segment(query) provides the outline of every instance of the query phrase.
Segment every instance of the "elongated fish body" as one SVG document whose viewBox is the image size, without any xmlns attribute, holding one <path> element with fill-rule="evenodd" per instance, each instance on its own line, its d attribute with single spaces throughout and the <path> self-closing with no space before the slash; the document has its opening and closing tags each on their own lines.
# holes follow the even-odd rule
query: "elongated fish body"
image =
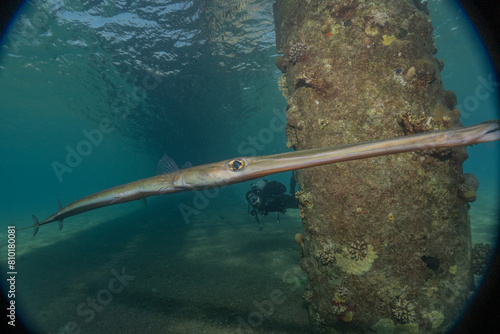
<svg viewBox="0 0 500 334">
<path fill-rule="evenodd" d="M 151 196 L 194 190 L 200 190 L 221 187 L 282 172 L 340 162 L 405 152 L 428 149 L 456 147 L 500 140 L 500 123 L 496 121 L 467 127 L 430 132 L 369 142 L 298 151 L 265 156 L 247 157 L 241 157 L 189 168 L 136 181 L 108 189 L 80 199 L 60 209 L 41 223 L 33 215 L 34 225 L 21 229 L 35 228 L 33 236 L 37 233 L 39 226 L 56 221 L 60 222 L 59 227 L 62 228 L 62 220 L 80 213 L 98 208 L 145 198 Z"/>
</svg>

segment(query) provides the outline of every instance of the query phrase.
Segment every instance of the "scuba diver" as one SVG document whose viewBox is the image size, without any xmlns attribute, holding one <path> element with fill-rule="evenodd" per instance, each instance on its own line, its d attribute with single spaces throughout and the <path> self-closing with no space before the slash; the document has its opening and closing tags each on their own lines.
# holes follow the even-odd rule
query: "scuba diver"
<svg viewBox="0 0 500 334">
<path fill-rule="evenodd" d="M 298 208 L 298 203 L 295 197 L 295 190 L 296 182 L 293 174 L 290 180 L 290 189 L 289 194 L 285 194 L 287 188 L 283 184 L 277 181 L 269 181 L 265 179 L 260 180 L 251 186 L 251 190 L 247 192 L 246 197 L 248 204 L 248 212 L 255 217 L 256 221 L 260 224 L 258 216 L 259 215 L 267 216 L 269 212 L 278 212 L 277 223 L 280 223 L 279 216 L 280 213 L 284 214 L 288 208 Z M 258 230 L 262 230 L 261 225 Z M 251 205 L 252 210 L 249 209 Z"/>
</svg>

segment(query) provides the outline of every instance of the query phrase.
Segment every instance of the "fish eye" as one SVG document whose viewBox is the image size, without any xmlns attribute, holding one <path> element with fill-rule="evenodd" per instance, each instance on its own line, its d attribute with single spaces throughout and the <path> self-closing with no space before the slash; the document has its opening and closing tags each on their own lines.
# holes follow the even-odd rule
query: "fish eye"
<svg viewBox="0 0 500 334">
<path fill-rule="evenodd" d="M 228 164 L 229 168 L 233 171 L 237 171 L 240 170 L 245 167 L 246 163 L 244 160 L 236 159 L 228 162 Z"/>
</svg>

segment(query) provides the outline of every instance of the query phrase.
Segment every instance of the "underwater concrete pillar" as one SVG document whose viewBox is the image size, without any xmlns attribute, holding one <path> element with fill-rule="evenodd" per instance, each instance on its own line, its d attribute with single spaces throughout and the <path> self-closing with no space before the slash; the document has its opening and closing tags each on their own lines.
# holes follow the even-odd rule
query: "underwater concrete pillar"
<svg viewBox="0 0 500 334">
<path fill-rule="evenodd" d="M 301 248 L 301 266 L 309 276 L 309 285 L 304 294 L 313 328 L 319 333 L 441 333 L 451 328 L 458 319 L 473 291 L 473 276 L 471 270 L 471 237 L 467 203 L 474 200 L 478 181 L 471 175 L 463 175 L 462 163 L 468 157 L 464 147 L 399 154 L 300 170 L 295 173 L 301 190 L 297 193 L 304 232 L 295 237 Z M 444 90 L 440 75 L 444 62 L 436 57 L 429 11 L 419 0 L 336 0 L 332 1 L 278 0 L 274 7 L 277 47 L 282 56 L 277 58 L 276 65 L 284 74 L 279 83 L 287 99 L 287 130 L 288 146 L 298 150 L 368 141 L 461 126 L 454 92 Z"/>
</svg>

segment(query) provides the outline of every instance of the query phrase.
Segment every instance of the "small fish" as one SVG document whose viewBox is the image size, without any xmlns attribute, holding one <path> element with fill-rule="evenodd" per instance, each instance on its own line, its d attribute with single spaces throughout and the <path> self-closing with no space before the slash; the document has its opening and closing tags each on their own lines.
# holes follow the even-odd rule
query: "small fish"
<svg viewBox="0 0 500 334">
<path fill-rule="evenodd" d="M 80 213 L 106 206 L 142 199 L 147 197 L 193 190 L 201 190 L 221 187 L 282 172 L 340 162 L 398 153 L 421 150 L 469 145 L 500 140 L 500 121 L 496 120 L 473 126 L 430 132 L 363 143 L 345 145 L 299 151 L 265 156 L 241 157 L 184 169 L 180 169 L 168 156 L 160 161 L 161 169 L 169 172 L 108 189 L 80 199 L 64 207 L 60 206 L 58 211 L 40 223 L 36 217 L 32 216 L 34 225 L 20 229 L 34 228 L 34 236 L 38 231 L 40 226 L 56 221 L 60 222 L 58 227 L 62 228 L 62 220 Z"/>
</svg>

